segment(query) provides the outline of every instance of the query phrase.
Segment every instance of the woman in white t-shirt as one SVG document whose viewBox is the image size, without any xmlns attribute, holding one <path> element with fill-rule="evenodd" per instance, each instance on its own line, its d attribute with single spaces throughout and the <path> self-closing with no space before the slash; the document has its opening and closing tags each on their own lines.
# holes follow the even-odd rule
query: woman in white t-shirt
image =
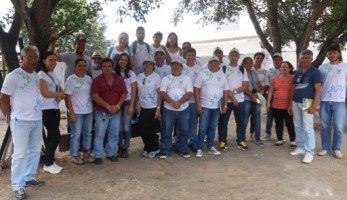
<svg viewBox="0 0 347 200">
<path fill-rule="evenodd" d="M 143 155 L 144 157 L 153 158 L 160 152 L 159 148 L 159 144 L 158 137 L 156 134 L 155 124 L 156 126 L 159 122 L 160 115 L 161 99 L 159 93 L 160 86 L 161 80 L 160 76 L 156 73 L 154 73 L 155 63 L 153 56 L 149 56 L 145 58 L 143 63 L 144 67 L 144 72 L 138 75 L 137 80 L 137 88 L 138 90 L 136 106 L 136 113 L 140 114 L 139 119 L 139 126 L 141 131 L 141 136 L 144 143 L 144 150 Z"/>
<path fill-rule="evenodd" d="M 39 84 L 40 96 L 42 104 L 42 112 L 43 124 L 47 131 L 47 135 L 45 157 L 45 161 L 43 169 L 45 171 L 54 174 L 60 173 L 63 168 L 59 166 L 54 162 L 54 158 L 55 152 L 60 140 L 60 132 L 59 128 L 60 122 L 60 115 L 59 104 L 62 99 L 64 99 L 64 93 L 62 88 L 61 83 L 54 71 L 57 61 L 57 57 L 55 53 L 48 51 L 43 56 L 43 62 L 44 64 L 38 74 L 40 80 Z"/>
<path fill-rule="evenodd" d="M 72 155 L 72 162 L 75 164 L 83 164 L 90 159 L 91 135 L 93 117 L 92 113 L 93 109 L 91 97 L 91 85 L 92 81 L 91 77 L 86 74 L 87 70 L 86 61 L 83 59 L 77 59 L 75 62 L 75 74 L 68 77 L 65 84 L 66 104 L 69 111 L 69 116 L 71 127 L 70 152 L 71 157 Z M 82 134 L 83 156 L 83 161 L 80 157 L 80 138 Z"/>
<path fill-rule="evenodd" d="M 134 106 L 136 95 L 136 86 L 137 78 L 135 73 L 131 69 L 130 61 L 130 57 L 126 53 L 122 53 L 119 57 L 119 61 L 115 64 L 115 71 L 117 75 L 123 77 L 128 93 L 125 100 L 124 104 L 121 109 L 121 119 L 119 133 L 118 156 L 122 158 L 128 158 L 128 149 L 130 145 L 131 131 L 131 126 L 132 118 L 134 111 Z"/>
</svg>

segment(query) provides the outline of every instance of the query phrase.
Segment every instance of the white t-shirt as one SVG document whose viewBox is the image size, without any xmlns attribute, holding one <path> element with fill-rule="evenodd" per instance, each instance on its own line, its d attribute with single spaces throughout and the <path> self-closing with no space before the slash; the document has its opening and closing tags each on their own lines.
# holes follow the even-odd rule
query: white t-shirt
<svg viewBox="0 0 347 200">
<path fill-rule="evenodd" d="M 179 76 L 173 76 L 172 74 L 163 78 L 162 82 L 161 83 L 160 91 L 162 91 L 166 92 L 171 99 L 175 101 L 177 101 L 181 99 L 187 92 L 193 92 L 192 82 L 191 82 L 190 78 L 183 74 Z M 176 111 L 180 111 L 185 110 L 188 106 L 189 105 L 188 101 L 183 103 L 179 109 L 176 109 L 170 104 L 166 101 L 164 101 L 164 107 L 169 110 Z"/>
<path fill-rule="evenodd" d="M 238 88 L 242 86 L 243 81 L 248 81 L 248 77 L 247 74 L 246 69 L 244 69 L 244 73 L 242 73 L 239 66 L 234 67 L 229 65 L 227 65 L 225 74 L 227 79 L 230 90 L 233 91 L 237 90 Z M 244 102 L 244 93 L 242 92 L 235 95 L 234 95 L 238 102 Z M 231 100 L 229 97 L 228 102 L 231 102 Z"/>
<path fill-rule="evenodd" d="M 45 73 L 44 71 L 39 71 L 38 75 L 40 80 L 44 80 L 46 83 L 48 91 L 53 92 L 58 92 L 61 85 L 61 83 L 54 72 L 50 72 Z M 42 105 L 42 110 L 53 109 L 59 109 L 59 104 L 54 97 L 47 98 L 47 97 L 42 96 L 41 92 L 40 94 Z M 48 73 L 48 75 L 46 74 Z"/>
<path fill-rule="evenodd" d="M 141 44 L 137 42 L 135 55 L 137 70 L 137 74 L 143 73 L 144 72 L 143 63 L 144 59 L 148 56 L 150 55 L 150 51 L 149 53 L 145 43 Z M 133 42 L 130 46 L 130 48 L 133 52 Z"/>
<path fill-rule="evenodd" d="M 61 57 L 63 62 L 65 62 L 67 68 L 65 69 L 64 80 L 66 81 L 67 78 L 71 75 L 75 73 L 75 61 L 79 58 L 81 58 L 74 52 L 65 52 L 60 54 Z M 92 69 L 92 62 L 90 57 L 86 55 L 83 55 L 82 60 L 83 58 L 86 62 L 88 70 L 87 69 L 88 73 L 91 73 Z"/>
<path fill-rule="evenodd" d="M 42 118 L 41 102 L 39 92 L 39 78 L 37 72 L 28 73 L 20 67 L 10 73 L 6 76 L 0 93 L 3 93 L 10 96 L 11 114 L 11 119 L 28 120 L 30 121 L 35 120 L 41 120 Z"/>
<path fill-rule="evenodd" d="M 90 76 L 86 75 L 82 78 L 77 76 L 74 74 L 69 77 L 68 78 L 65 83 L 65 92 L 67 95 L 71 95 L 71 99 L 73 108 L 75 113 L 78 114 L 87 114 L 92 112 L 93 111 L 91 95 L 91 86 L 92 80 Z"/>
<path fill-rule="evenodd" d="M 152 45 L 154 44 L 151 44 L 150 47 L 150 55 L 154 57 L 155 52 L 161 49 L 162 49 L 160 45 L 158 48 L 157 48 Z"/>
<path fill-rule="evenodd" d="M 183 71 L 182 74 L 184 74 L 189 77 L 192 83 L 193 85 L 199 73 L 203 70 L 202 67 L 202 66 L 195 64 L 194 66 L 190 67 L 185 64 L 183 67 Z M 191 98 L 190 97 L 189 103 L 195 103 L 195 99 L 193 94 Z"/>
<path fill-rule="evenodd" d="M 213 109 L 219 108 L 219 103 L 220 101 L 223 97 L 223 92 L 229 90 L 229 88 L 225 74 L 220 70 L 216 72 L 212 72 L 208 69 L 204 69 L 204 70 L 200 72 L 194 83 L 194 87 L 199 88 L 200 88 L 200 102 L 202 107 Z"/>
<path fill-rule="evenodd" d="M 171 66 L 165 64 L 161 67 L 155 66 L 155 73 L 157 73 L 160 77 L 162 79 L 166 76 L 171 74 Z"/>
<path fill-rule="evenodd" d="M 141 107 L 146 108 L 155 108 L 157 107 L 158 93 L 157 91 L 160 87 L 161 79 L 159 75 L 153 72 L 148 76 L 147 77 L 142 73 L 138 75 L 137 80 L 138 97 L 139 97 Z"/>
<path fill-rule="evenodd" d="M 265 68 L 259 68 L 257 71 L 253 66 L 253 71 L 254 69 L 257 74 L 258 78 L 258 79 L 261 85 L 263 86 L 265 85 L 269 85 L 269 83 L 267 81 L 267 70 L 263 69 Z M 258 91 L 261 92 L 263 91 Z"/>
<path fill-rule="evenodd" d="M 130 77 L 126 78 L 124 72 L 121 72 L 121 75 L 125 83 L 126 87 L 126 88 L 128 92 L 126 96 L 126 101 L 131 99 L 131 95 L 132 91 L 131 84 L 137 81 L 137 78 L 135 73 L 131 70 L 129 70 L 129 73 Z"/>
<path fill-rule="evenodd" d="M 267 72 L 266 82 L 265 85 L 271 86 L 272 80 L 277 76 L 280 74 L 280 70 L 275 68 L 270 68 Z"/>
<path fill-rule="evenodd" d="M 346 93 L 347 71 L 347 64 L 342 62 L 334 66 L 333 64 L 327 63 L 324 64 L 319 67 L 319 72 L 320 70 L 322 80 L 321 101 L 343 102 L 345 102 L 346 97 Z"/>
</svg>

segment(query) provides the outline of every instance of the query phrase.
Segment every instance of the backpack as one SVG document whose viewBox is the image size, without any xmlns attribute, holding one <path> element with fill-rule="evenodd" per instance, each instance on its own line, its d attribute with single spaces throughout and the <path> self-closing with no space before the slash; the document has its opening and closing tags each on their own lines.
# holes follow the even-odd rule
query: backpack
<svg viewBox="0 0 347 200">
<path fill-rule="evenodd" d="M 133 45 L 132 51 L 134 56 L 135 56 L 137 48 L 137 43 L 139 43 L 135 40 L 132 45 Z M 149 54 L 150 52 L 150 48 L 149 44 L 145 42 L 146 43 L 144 43 L 148 52 Z"/>
<path fill-rule="evenodd" d="M 120 55 L 121 54 L 117 54 L 113 57 L 112 58 L 112 53 L 114 50 L 114 46 L 112 47 L 110 47 L 108 51 L 109 57 L 115 61 L 116 64 L 118 60 L 118 59 Z M 129 46 L 127 48 L 127 53 L 129 56 L 129 58 L 131 54 L 131 50 Z"/>
</svg>

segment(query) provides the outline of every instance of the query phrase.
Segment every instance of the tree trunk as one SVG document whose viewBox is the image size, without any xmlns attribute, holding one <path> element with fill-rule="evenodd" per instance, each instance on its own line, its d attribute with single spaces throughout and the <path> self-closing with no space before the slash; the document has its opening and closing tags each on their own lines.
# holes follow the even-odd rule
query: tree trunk
<svg viewBox="0 0 347 200">
<path fill-rule="evenodd" d="M 278 11 L 278 4 L 279 6 L 278 0 L 267 0 L 268 10 L 268 15 L 269 17 L 268 22 L 270 30 L 270 32 L 272 40 L 273 51 L 274 53 L 276 52 L 281 53 L 281 43 L 282 45 L 281 37 L 281 33 L 278 18 L 279 20 Z"/>
</svg>

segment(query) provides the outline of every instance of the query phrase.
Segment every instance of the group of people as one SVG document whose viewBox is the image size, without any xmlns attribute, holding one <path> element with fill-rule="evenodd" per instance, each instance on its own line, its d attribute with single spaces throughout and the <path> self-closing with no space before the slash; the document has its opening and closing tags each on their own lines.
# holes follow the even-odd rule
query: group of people
<svg viewBox="0 0 347 200">
<path fill-rule="evenodd" d="M 84 54 L 86 43 L 85 38 L 77 37 L 75 41 L 75 52 L 54 53 L 54 49 L 40 56 L 35 46 L 27 46 L 21 51 L 22 66 L 7 75 L 1 90 L 1 106 L 12 131 L 14 147 L 14 153 L 12 157 L 12 187 L 17 199 L 26 199 L 26 194 L 23 187 L 32 185 L 41 186 L 44 182 L 35 179 L 40 157 L 42 124 L 47 128 L 47 142 L 43 170 L 54 174 L 62 172 L 63 168 L 55 163 L 54 154 L 59 143 L 60 133 L 59 129 L 60 117 L 59 103 L 64 99 L 68 112 L 67 116 L 71 134 L 70 145 L 70 153 L 73 163 L 78 164 L 91 163 L 102 164 L 104 153 L 106 159 L 113 162 L 129 156 L 132 120 L 134 116 L 138 117 L 139 131 L 144 144 L 143 156 L 147 158 L 157 157 L 164 159 L 171 155 L 172 149 L 186 158 L 190 157 L 190 152 L 194 152 L 196 157 L 203 157 L 204 151 L 217 156 L 228 147 L 227 135 L 234 131 L 228 131 L 228 123 L 233 110 L 236 123 L 236 142 L 239 149 L 248 150 L 246 142 L 246 133 L 248 121 L 250 121 L 250 139 L 260 147 L 264 146 L 263 140 L 268 140 L 271 136 L 272 121 L 275 120 L 277 140 L 274 145 L 279 146 L 284 144 L 283 133 L 285 124 L 288 130 L 293 155 L 304 154 L 302 162 L 312 163 L 315 146 L 315 136 L 313 126 L 313 115 L 318 109 L 322 124 L 321 134 L 322 148 L 318 155 L 332 154 L 337 158 L 342 158 L 341 148 L 346 112 L 345 101 L 346 95 L 347 65 L 341 61 L 341 52 L 339 46 L 333 45 L 328 48 L 327 57 L 331 61 L 317 68 L 312 66 L 313 54 L 309 49 L 300 52 L 299 67 L 294 74 L 294 66 L 289 61 L 284 61 L 280 52 L 272 55 L 274 67 L 268 70 L 261 67 L 265 56 L 264 52 L 256 52 L 253 57 L 245 57 L 239 66 L 240 51 L 233 47 L 228 53 L 229 64 L 223 62 L 224 53 L 222 48 L 216 47 L 206 65 L 202 66 L 200 61 L 196 56 L 196 51 L 189 42 L 183 43 L 182 48 L 178 47 L 178 39 L 176 33 L 170 33 L 166 45 L 161 45 L 163 34 L 157 31 L 153 36 L 154 44 L 150 45 L 144 42 L 145 31 L 143 27 L 138 27 L 136 31 L 137 40 L 128 45 L 128 33 L 121 33 L 118 39 L 118 44 L 108 50 L 108 54 L 104 59 L 99 51 L 94 52 L 91 58 Z M 54 71 L 57 61 L 63 61 L 66 65 L 63 87 Z M 261 105 L 266 105 L 267 111 L 266 134 L 261 138 Z M 43 58 L 43 65 L 38 74 L 34 71 L 38 63 L 39 58 Z M 159 138 L 156 129 L 157 123 L 161 128 L 161 133 Z M 215 134 L 217 128 L 218 142 L 215 145 Z M 95 135 L 91 136 L 94 128 Z"/>
</svg>

